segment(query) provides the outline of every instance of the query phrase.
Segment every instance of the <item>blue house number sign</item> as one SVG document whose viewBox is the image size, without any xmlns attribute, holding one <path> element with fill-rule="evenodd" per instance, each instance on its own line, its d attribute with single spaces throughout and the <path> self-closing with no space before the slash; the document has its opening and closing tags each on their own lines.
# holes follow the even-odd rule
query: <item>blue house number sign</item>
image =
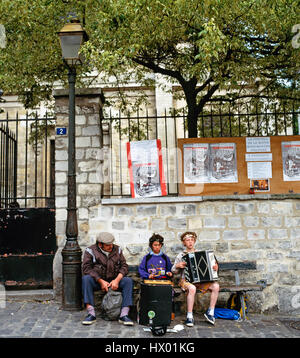
<svg viewBox="0 0 300 358">
<path fill-rule="evenodd" d="M 66 135 L 67 133 L 67 128 L 65 127 L 57 127 L 56 130 L 56 135 Z"/>
</svg>

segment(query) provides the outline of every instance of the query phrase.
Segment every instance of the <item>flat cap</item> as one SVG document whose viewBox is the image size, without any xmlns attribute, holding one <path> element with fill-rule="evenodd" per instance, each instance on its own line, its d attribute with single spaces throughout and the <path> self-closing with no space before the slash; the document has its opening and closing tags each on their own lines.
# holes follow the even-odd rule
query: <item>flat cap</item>
<svg viewBox="0 0 300 358">
<path fill-rule="evenodd" d="M 113 243 L 115 239 L 113 235 L 111 233 L 107 232 L 102 232 L 98 234 L 96 238 L 96 241 L 100 243 L 108 244 L 112 244 Z"/>
</svg>

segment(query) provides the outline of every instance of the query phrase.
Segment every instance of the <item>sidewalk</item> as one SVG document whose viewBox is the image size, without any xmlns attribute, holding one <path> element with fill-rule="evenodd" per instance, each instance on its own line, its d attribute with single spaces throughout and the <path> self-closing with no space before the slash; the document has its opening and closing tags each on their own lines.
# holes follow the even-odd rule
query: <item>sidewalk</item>
<svg viewBox="0 0 300 358">
<path fill-rule="evenodd" d="M 96 322 L 90 326 L 85 326 L 80 323 L 86 314 L 85 310 L 73 312 L 61 310 L 61 304 L 53 299 L 51 290 L 41 290 L 32 294 L 24 292 L 15 293 L 7 292 L 5 306 L 0 306 L 0 338 L 115 338 L 155 338 L 152 333 L 144 330 L 145 327 L 135 323 L 134 327 L 124 327 L 116 321 L 106 321 L 98 317 Z M 180 332 L 168 332 L 160 338 L 165 339 L 225 338 L 300 338 L 300 316 L 279 315 L 249 314 L 249 320 L 239 322 L 217 319 L 215 326 L 208 324 L 202 315 L 196 313 L 194 328 L 185 327 Z M 177 316 L 168 328 L 172 328 L 178 324 L 183 324 L 184 316 Z"/>
</svg>

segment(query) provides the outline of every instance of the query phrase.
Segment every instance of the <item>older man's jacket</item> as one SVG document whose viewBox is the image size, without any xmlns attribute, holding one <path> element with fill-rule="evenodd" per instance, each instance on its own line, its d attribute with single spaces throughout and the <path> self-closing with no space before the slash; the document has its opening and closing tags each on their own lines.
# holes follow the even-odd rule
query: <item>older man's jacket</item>
<svg viewBox="0 0 300 358">
<path fill-rule="evenodd" d="M 107 257 L 98 246 L 99 245 L 95 244 L 85 249 L 82 265 L 82 274 L 92 276 L 97 282 L 100 278 L 109 282 L 116 278 L 120 272 L 125 277 L 128 273 L 128 266 L 125 258 L 120 247 L 114 244 L 112 250 Z"/>
</svg>

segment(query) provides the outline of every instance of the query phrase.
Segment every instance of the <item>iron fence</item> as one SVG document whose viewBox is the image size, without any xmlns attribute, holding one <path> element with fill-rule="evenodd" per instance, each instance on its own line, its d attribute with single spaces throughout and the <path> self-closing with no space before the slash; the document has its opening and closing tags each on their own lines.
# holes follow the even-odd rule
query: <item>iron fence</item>
<svg viewBox="0 0 300 358">
<path fill-rule="evenodd" d="M 55 157 L 54 126 L 54 118 L 47 113 L 44 117 L 38 117 L 37 113 L 29 115 L 28 113 L 21 119 L 17 113 L 15 118 L 10 118 L 7 113 L 4 118 L 0 120 L 1 135 L 0 140 L 1 155 L 0 156 L 0 208 L 17 207 L 27 208 L 36 207 L 54 207 L 54 182 L 55 174 L 54 170 L 55 166 L 54 161 Z"/>
<path fill-rule="evenodd" d="M 106 116 L 103 120 L 108 121 L 110 125 L 110 162 L 109 166 L 110 176 L 110 196 L 115 197 L 130 196 L 130 185 L 126 149 L 126 143 L 132 141 L 160 139 L 162 144 L 162 154 L 168 195 L 178 195 L 178 182 L 177 163 L 178 159 L 177 138 L 188 138 L 187 123 L 187 112 L 183 110 L 175 110 L 159 115 L 154 111 L 137 112 L 133 115 L 125 115 L 119 112 L 118 114 Z M 283 101 L 279 103 L 257 102 L 239 103 L 213 102 L 208 104 L 198 118 L 197 124 L 198 136 L 203 138 L 210 137 L 267 136 L 288 135 L 298 134 L 300 115 L 300 101 Z"/>
<path fill-rule="evenodd" d="M 0 207 L 7 207 L 9 202 L 11 202 L 16 196 L 16 188 L 17 166 L 17 143 L 15 135 L 9 128 L 7 123 L 6 125 L 0 124 Z"/>
</svg>

